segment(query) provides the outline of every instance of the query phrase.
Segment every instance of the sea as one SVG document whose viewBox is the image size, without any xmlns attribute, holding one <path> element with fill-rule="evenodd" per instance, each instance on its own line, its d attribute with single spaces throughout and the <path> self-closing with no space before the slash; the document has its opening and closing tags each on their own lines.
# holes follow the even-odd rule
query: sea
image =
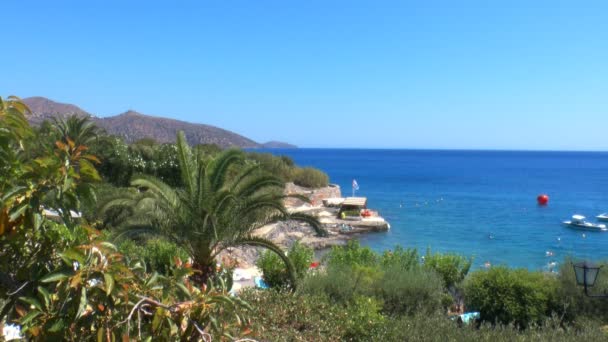
<svg viewBox="0 0 608 342">
<path fill-rule="evenodd" d="M 432 252 L 455 253 L 474 258 L 473 267 L 478 268 L 494 265 L 504 265 L 535 270 L 555 271 L 568 259 L 608 260 L 608 233 L 579 231 L 566 227 L 561 222 L 578 213 L 595 222 L 595 216 L 608 210 L 608 153 L 600 152 L 482 151 L 446 150 L 350 149 L 267 149 L 262 152 L 289 156 L 300 166 L 309 166 L 321 169 L 329 175 L 331 183 L 340 185 L 343 196 L 351 196 L 355 179 L 359 187 L 354 195 L 368 197 L 368 207 L 378 211 L 391 225 L 390 231 L 383 233 L 371 233 L 360 237 L 360 242 L 380 252 L 398 246 L 417 248 L 423 255 L 429 247 Z M 548 206 L 538 206 L 537 199 L 538 194 L 548 194 Z"/>
</svg>

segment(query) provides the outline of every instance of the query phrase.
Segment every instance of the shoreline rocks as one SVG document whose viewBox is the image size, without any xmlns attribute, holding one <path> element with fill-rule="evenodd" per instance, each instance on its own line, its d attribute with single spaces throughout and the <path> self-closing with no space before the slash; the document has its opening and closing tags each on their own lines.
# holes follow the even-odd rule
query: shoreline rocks
<svg viewBox="0 0 608 342">
<path fill-rule="evenodd" d="M 328 232 L 328 236 L 320 238 L 309 224 L 292 220 L 280 222 L 265 226 L 255 231 L 252 235 L 268 239 L 285 249 L 290 248 L 292 244 L 298 241 L 303 244 L 314 249 L 319 254 L 334 246 L 345 245 L 349 240 L 354 239 L 364 234 L 379 232 L 387 232 L 391 225 L 379 216 L 375 216 L 367 218 L 345 219 L 338 218 L 339 208 L 331 207 L 326 207 L 322 205 L 324 199 L 341 197 L 340 188 L 337 184 L 318 189 L 310 189 L 297 186 L 289 182 L 286 186 L 285 193 L 303 195 L 311 199 L 311 205 L 295 198 L 288 198 L 285 203 L 288 211 L 308 214 L 317 218 Z M 231 258 L 236 260 L 240 267 L 252 267 L 259 256 L 260 249 L 252 247 L 232 248 L 220 254 L 220 258 Z"/>
</svg>

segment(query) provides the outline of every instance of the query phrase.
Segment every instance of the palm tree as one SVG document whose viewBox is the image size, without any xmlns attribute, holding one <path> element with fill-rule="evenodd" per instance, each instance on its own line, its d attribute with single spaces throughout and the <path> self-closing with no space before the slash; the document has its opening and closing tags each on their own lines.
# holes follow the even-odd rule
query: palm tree
<svg viewBox="0 0 608 342">
<path fill-rule="evenodd" d="M 292 264 L 279 247 L 269 240 L 252 236 L 252 231 L 270 223 L 291 219 L 308 222 L 320 236 L 326 234 L 316 219 L 308 215 L 288 213 L 284 206 L 283 182 L 275 176 L 262 172 L 258 165 L 246 165 L 244 153 L 238 150 L 227 150 L 210 160 L 201 153 L 194 154 L 186 142 L 183 132 L 179 132 L 177 139 L 177 151 L 183 187 L 175 189 L 155 177 L 143 175 L 134 177 L 131 182 L 133 189 L 129 192 L 108 200 L 101 204 L 101 214 L 115 207 L 128 207 L 133 214 L 123 222 L 120 232 L 133 235 L 150 234 L 160 235 L 183 247 L 193 260 L 193 266 L 202 271 L 204 280 L 213 273 L 215 258 L 222 250 L 232 246 L 247 245 L 264 247 L 275 252 L 283 259 L 292 278 L 292 284 L 295 288 L 295 273 Z"/>
<path fill-rule="evenodd" d="M 75 145 L 90 146 L 97 140 L 100 130 L 88 116 L 82 116 L 72 115 L 65 118 L 53 118 L 54 126 L 58 131 L 59 137 L 64 143 L 68 143 L 69 140 L 73 141 Z"/>
</svg>

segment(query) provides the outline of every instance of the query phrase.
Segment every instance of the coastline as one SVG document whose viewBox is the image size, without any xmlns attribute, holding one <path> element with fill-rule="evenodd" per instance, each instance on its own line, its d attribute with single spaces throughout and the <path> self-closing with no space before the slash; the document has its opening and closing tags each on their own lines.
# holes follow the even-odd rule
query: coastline
<svg viewBox="0 0 608 342">
<path fill-rule="evenodd" d="M 267 225 L 256 230 L 251 235 L 268 239 L 286 250 L 297 241 L 315 251 L 315 255 L 323 255 L 330 247 L 345 245 L 348 241 L 370 233 L 385 232 L 390 229 L 390 224 L 375 211 L 374 216 L 365 218 L 361 217 L 353 219 L 342 219 L 338 217 L 340 209 L 338 206 L 327 205 L 327 199 L 342 198 L 340 186 L 332 184 L 326 187 L 312 189 L 298 186 L 292 183 L 286 183 L 285 190 L 285 195 L 302 195 L 308 198 L 310 203 L 292 198 L 285 199 L 285 206 L 290 213 L 303 213 L 316 217 L 329 235 L 324 237 L 317 236 L 313 228 L 307 223 L 291 220 Z M 220 259 L 238 265 L 239 268 L 248 269 L 254 268 L 261 249 L 253 247 L 240 247 L 238 248 L 231 248 L 227 251 L 220 254 Z"/>
</svg>

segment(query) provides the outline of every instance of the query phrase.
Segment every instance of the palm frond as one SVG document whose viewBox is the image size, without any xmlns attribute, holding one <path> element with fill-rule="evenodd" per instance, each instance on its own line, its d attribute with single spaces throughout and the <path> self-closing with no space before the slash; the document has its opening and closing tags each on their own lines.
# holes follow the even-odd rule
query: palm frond
<svg viewBox="0 0 608 342">
<path fill-rule="evenodd" d="M 177 136 L 177 142 L 176 142 L 181 175 L 182 181 L 190 193 L 194 193 L 195 187 L 193 177 L 192 152 L 186 140 L 184 132 L 180 131 Z"/>
<path fill-rule="evenodd" d="M 212 161 L 209 165 L 210 171 L 209 169 L 211 189 L 214 191 L 218 191 L 224 184 L 228 174 L 228 170 L 230 166 L 236 163 L 241 162 L 245 159 L 242 151 L 234 149 L 232 149 L 223 152 Z"/>
</svg>

